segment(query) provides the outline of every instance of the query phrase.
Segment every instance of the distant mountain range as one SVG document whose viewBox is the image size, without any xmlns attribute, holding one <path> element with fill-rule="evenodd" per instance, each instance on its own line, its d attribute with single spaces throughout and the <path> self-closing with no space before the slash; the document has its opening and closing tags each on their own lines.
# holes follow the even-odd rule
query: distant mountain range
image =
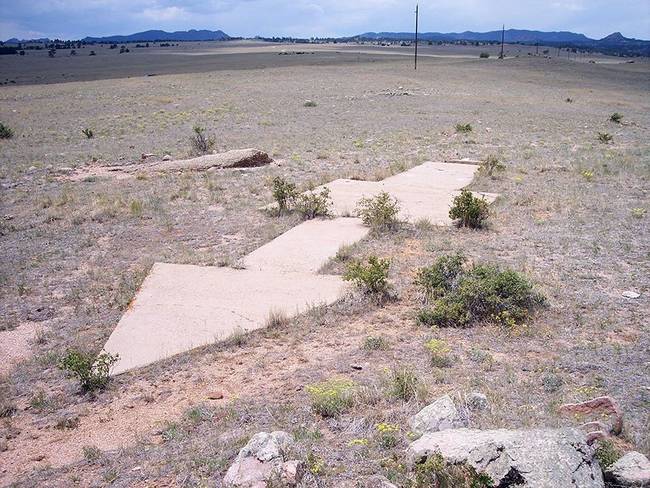
<svg viewBox="0 0 650 488">
<path fill-rule="evenodd" d="M 215 31 L 207 30 L 196 30 L 192 29 L 187 31 L 168 32 L 160 30 L 150 30 L 129 35 L 118 35 L 102 37 L 86 37 L 81 41 L 90 42 L 113 42 L 118 43 L 122 42 L 165 41 L 224 41 L 232 38 L 220 30 Z"/>
<path fill-rule="evenodd" d="M 526 30 L 510 29 L 505 31 L 505 43 L 537 44 L 537 43 L 549 46 L 589 49 L 615 54 L 626 54 L 650 56 L 650 41 L 626 38 L 619 32 L 614 33 L 602 39 L 591 39 L 582 34 L 564 31 L 556 32 L 547 32 Z M 424 41 L 445 42 L 467 41 L 472 42 L 501 42 L 502 30 L 482 33 L 469 31 L 458 33 L 447 33 L 427 32 L 419 34 L 419 39 Z M 351 38 L 352 39 L 383 41 L 409 41 L 414 39 L 414 33 L 402 32 L 367 32 Z"/>
</svg>

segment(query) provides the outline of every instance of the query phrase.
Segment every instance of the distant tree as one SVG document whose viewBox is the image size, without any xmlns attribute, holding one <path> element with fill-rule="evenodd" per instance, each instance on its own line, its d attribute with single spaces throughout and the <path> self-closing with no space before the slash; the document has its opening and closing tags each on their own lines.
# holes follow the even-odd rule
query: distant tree
<svg viewBox="0 0 650 488">
<path fill-rule="evenodd" d="M 48 56 L 53 58 L 54 57 L 56 53 L 56 49 L 52 48 L 48 50 Z"/>
</svg>

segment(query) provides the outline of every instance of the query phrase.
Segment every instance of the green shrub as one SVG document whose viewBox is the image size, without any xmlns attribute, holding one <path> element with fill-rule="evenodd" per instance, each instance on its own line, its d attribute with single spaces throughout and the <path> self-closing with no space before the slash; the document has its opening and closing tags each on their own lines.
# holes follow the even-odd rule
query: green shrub
<svg viewBox="0 0 650 488">
<path fill-rule="evenodd" d="M 595 456 L 599 463 L 602 469 L 606 469 L 610 467 L 617 461 L 621 458 L 622 454 L 620 450 L 608 439 L 603 439 L 598 441 L 598 445 L 595 451 Z"/>
<path fill-rule="evenodd" d="M 430 339 L 425 345 L 431 356 L 431 362 L 434 367 L 445 368 L 452 365 L 452 360 L 450 356 L 450 348 L 445 341 L 437 339 Z"/>
<path fill-rule="evenodd" d="M 486 59 L 490 57 L 490 54 L 487 52 L 481 52 L 479 56 L 482 59 Z"/>
<path fill-rule="evenodd" d="M 92 129 L 88 128 L 86 128 L 82 130 L 82 133 L 87 137 L 85 138 L 90 139 L 94 137 L 94 133 Z"/>
<path fill-rule="evenodd" d="M 457 221 L 457 225 L 461 227 L 480 228 L 484 226 L 485 222 L 489 216 L 488 202 L 483 198 L 475 197 L 470 190 L 462 190 L 460 195 L 456 196 L 453 201 L 449 214 L 451 219 Z"/>
<path fill-rule="evenodd" d="M 494 487 L 494 482 L 487 474 L 479 473 L 474 468 L 464 463 L 448 464 L 442 456 L 438 453 L 434 453 L 423 462 L 416 464 L 413 483 L 411 484 L 412 488 L 490 488 Z"/>
<path fill-rule="evenodd" d="M 422 288 L 427 299 L 434 299 L 443 296 L 448 292 L 456 285 L 458 278 L 461 274 L 466 260 L 465 256 L 461 253 L 457 253 L 452 255 L 445 255 L 438 258 L 433 265 L 419 269 L 416 275 L 415 284 Z"/>
<path fill-rule="evenodd" d="M 604 144 L 608 144 L 613 141 L 613 136 L 612 136 L 608 133 L 604 133 L 598 132 L 597 136 L 599 141 Z"/>
<path fill-rule="evenodd" d="M 310 100 L 306 100 L 303 105 L 304 105 L 304 107 L 312 108 L 317 106 L 317 103 L 314 101 Z"/>
<path fill-rule="evenodd" d="M 92 391 L 105 388 L 109 381 L 109 376 L 111 368 L 118 360 L 119 356 L 104 352 L 96 356 L 91 353 L 85 353 L 74 350 L 71 350 L 60 360 L 59 367 L 72 377 L 76 377 L 79 381 L 82 390 L 87 391 Z"/>
<path fill-rule="evenodd" d="M 405 367 L 401 368 L 393 368 L 390 373 L 390 386 L 389 391 L 391 396 L 406 401 L 413 399 L 420 398 L 425 394 L 424 387 L 421 383 L 416 373 L 408 368 Z"/>
<path fill-rule="evenodd" d="M 478 322 L 490 322 L 505 326 L 511 327 L 525 321 L 534 309 L 545 304 L 545 298 L 535 290 L 528 278 L 512 270 L 502 270 L 492 265 L 475 265 L 467 270 L 452 266 L 452 279 L 445 281 L 434 271 L 447 268 L 447 263 L 451 262 L 459 265 L 463 262 L 458 255 L 442 256 L 432 267 L 420 269 L 416 282 L 427 296 L 437 298 L 432 308 L 421 310 L 416 318 L 420 324 L 444 327 L 466 327 Z M 433 277 L 426 280 L 420 277 Z"/>
<path fill-rule="evenodd" d="M 621 123 L 623 117 L 620 113 L 616 112 L 617 113 L 613 113 L 610 117 L 610 121 L 616 123 Z"/>
<path fill-rule="evenodd" d="M 331 204 L 330 191 L 328 187 L 324 187 L 318 192 L 313 190 L 297 195 L 294 200 L 294 206 L 297 212 L 300 213 L 303 218 L 307 220 L 315 218 L 319 216 L 328 216 L 330 212 L 329 208 Z"/>
<path fill-rule="evenodd" d="M 7 139 L 12 138 L 14 134 L 13 130 L 9 127 L 2 123 L 0 123 L 0 139 Z"/>
<path fill-rule="evenodd" d="M 287 212 L 290 208 L 297 194 L 296 185 L 287 181 L 281 177 L 275 177 L 272 181 L 272 195 L 278 206 L 278 213 L 281 214 Z"/>
<path fill-rule="evenodd" d="M 197 125 L 193 127 L 194 134 L 190 138 L 191 150 L 192 154 L 197 155 L 203 155 L 209 153 L 214 145 L 214 141 L 211 137 L 206 137 L 205 133 L 205 129 Z"/>
<path fill-rule="evenodd" d="M 363 198 L 358 202 L 356 212 L 365 225 L 369 226 L 374 233 L 396 230 L 399 226 L 398 214 L 400 209 L 398 201 L 392 197 L 387 192 L 383 191 L 371 198 Z"/>
<path fill-rule="evenodd" d="M 336 417 L 352 406 L 354 402 L 355 382 L 345 379 L 331 379 L 326 381 L 312 385 L 308 385 L 306 389 L 311 398 L 312 409 L 318 414 L 324 417 Z"/>
<path fill-rule="evenodd" d="M 400 430 L 399 426 L 394 424 L 386 423 L 383 422 L 375 425 L 377 442 L 379 446 L 385 449 L 390 449 L 396 446 L 399 441 L 398 434 Z"/>
<path fill-rule="evenodd" d="M 381 295 L 387 293 L 389 288 L 388 277 L 388 273 L 390 265 L 390 260 L 377 258 L 376 256 L 369 256 L 367 266 L 359 261 L 354 261 L 350 263 L 343 277 L 344 281 L 350 281 L 369 294 Z"/>
<path fill-rule="evenodd" d="M 468 124 L 462 124 L 458 123 L 460 124 L 456 124 L 455 128 L 457 133 L 468 133 L 472 132 L 473 128 L 472 128 L 471 124 L 467 123 Z"/>
<path fill-rule="evenodd" d="M 389 345 L 387 340 L 383 337 L 379 336 L 369 336 L 365 338 L 363 345 L 363 349 L 368 350 L 384 350 L 388 349 Z"/>
<path fill-rule="evenodd" d="M 485 174 L 491 177 L 497 172 L 505 170 L 505 165 L 501 162 L 497 156 L 493 155 L 489 155 L 481 164 L 479 169 L 481 173 Z"/>
</svg>

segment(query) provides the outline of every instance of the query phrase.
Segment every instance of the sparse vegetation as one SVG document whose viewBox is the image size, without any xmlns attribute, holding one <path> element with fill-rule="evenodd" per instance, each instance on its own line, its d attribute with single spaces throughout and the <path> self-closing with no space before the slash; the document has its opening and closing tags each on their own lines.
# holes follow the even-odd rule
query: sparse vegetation
<svg viewBox="0 0 650 488">
<path fill-rule="evenodd" d="M 473 127 L 470 123 L 464 124 L 459 123 L 455 125 L 455 129 L 457 133 L 469 133 L 473 131 Z"/>
<path fill-rule="evenodd" d="M 502 270 L 493 265 L 475 265 L 458 269 L 465 261 L 460 255 L 442 256 L 432 267 L 421 269 L 418 273 L 418 281 L 425 295 L 436 298 L 432 308 L 425 308 L 418 313 L 418 321 L 424 324 L 445 327 L 466 327 L 482 322 L 490 322 L 509 327 L 513 327 L 527 320 L 533 310 L 545 304 L 545 297 L 535 290 L 528 278 L 512 270 Z"/>
<path fill-rule="evenodd" d="M 481 52 L 479 56 L 482 59 L 488 59 L 490 56 L 491 55 L 487 52 Z"/>
<path fill-rule="evenodd" d="M 386 423 L 383 422 L 375 425 L 375 433 L 377 440 L 378 445 L 382 448 L 386 449 L 390 449 L 396 446 L 399 441 L 398 434 L 400 430 L 399 426 L 394 424 Z"/>
<path fill-rule="evenodd" d="M 611 115 L 609 120 L 612 122 L 620 124 L 623 118 L 623 117 L 620 113 L 616 112 Z"/>
<path fill-rule="evenodd" d="M 212 149 L 214 145 L 214 140 L 210 137 L 206 136 L 205 129 L 197 125 L 193 127 L 193 134 L 190 139 L 191 149 L 191 153 L 195 155 L 203 155 L 209 153 Z"/>
<path fill-rule="evenodd" d="M 14 131 L 9 127 L 3 123 L 0 122 L 0 139 L 9 139 L 13 137 L 14 133 Z"/>
<path fill-rule="evenodd" d="M 118 360 L 118 356 L 103 352 L 98 355 L 90 353 L 86 353 L 75 350 L 71 350 L 60 360 L 59 367 L 66 372 L 69 376 L 74 377 L 78 380 L 83 391 L 87 392 L 104 389 L 108 384 L 110 371 L 112 367 Z"/>
<path fill-rule="evenodd" d="M 606 469 L 610 467 L 617 461 L 621 458 L 622 454 L 620 450 L 616 447 L 612 441 L 608 439 L 602 439 L 598 441 L 597 446 L 595 452 L 595 456 L 599 463 L 602 469 Z"/>
<path fill-rule="evenodd" d="M 274 309 L 270 311 L 266 321 L 266 329 L 273 329 L 284 328 L 290 323 L 290 319 L 284 311 L 278 309 Z"/>
<path fill-rule="evenodd" d="M 344 281 L 350 281 L 367 293 L 375 295 L 385 295 L 389 290 L 388 274 L 390 266 L 390 259 L 382 259 L 375 256 L 369 256 L 366 266 L 360 261 L 354 261 L 350 263 L 343 277 Z"/>
<path fill-rule="evenodd" d="M 484 227 L 485 223 L 489 216 L 488 202 L 482 197 L 475 197 L 470 190 L 462 190 L 461 194 L 454 198 L 449 214 L 450 218 L 456 221 L 458 226 L 463 227 L 467 227 L 477 229 Z"/>
<path fill-rule="evenodd" d="M 407 367 L 397 367 L 390 370 L 389 385 L 389 392 L 392 397 L 405 401 L 422 398 L 426 392 L 424 386 L 415 372 L 411 369 Z"/>
<path fill-rule="evenodd" d="M 369 336 L 364 339 L 363 345 L 363 349 L 370 351 L 375 350 L 387 350 L 389 347 L 388 341 L 384 337 L 380 336 Z"/>
<path fill-rule="evenodd" d="M 318 104 L 314 101 L 310 100 L 306 100 L 303 105 L 305 106 L 303 107 L 309 107 L 309 108 L 318 106 L 316 105 Z"/>
<path fill-rule="evenodd" d="M 498 172 L 504 171 L 506 167 L 499 159 L 496 155 L 488 155 L 486 159 L 482 162 L 479 169 L 484 174 L 492 178 L 494 174 Z"/>
<path fill-rule="evenodd" d="M 411 488 L 493 488 L 494 484 L 491 478 L 485 474 L 480 474 L 472 467 L 465 464 L 448 464 L 440 454 L 437 453 L 428 457 L 424 462 L 420 463 L 415 466 L 414 478 Z"/>
<path fill-rule="evenodd" d="M 431 363 L 434 367 L 445 368 L 451 366 L 452 362 L 450 355 L 451 350 L 445 341 L 437 339 L 431 339 L 424 345 L 429 352 L 431 357 Z"/>
<path fill-rule="evenodd" d="M 356 212 L 362 220 L 365 225 L 369 226 L 374 233 L 378 233 L 396 230 L 399 226 L 398 214 L 400 209 L 399 202 L 386 192 L 382 191 L 374 197 L 361 199 L 358 203 Z"/>
<path fill-rule="evenodd" d="M 612 142 L 613 140 L 613 136 L 608 133 L 598 132 L 597 137 L 599 141 L 600 142 L 604 144 L 608 144 Z"/>
<path fill-rule="evenodd" d="M 323 382 L 308 386 L 306 389 L 310 396 L 312 408 L 314 412 L 324 417 L 336 417 L 352 406 L 354 399 L 355 383 L 351 380 L 335 378 Z"/>
<path fill-rule="evenodd" d="M 94 137 L 94 133 L 92 129 L 88 128 L 84 128 L 82 131 L 83 135 L 88 139 L 90 139 Z"/>
</svg>

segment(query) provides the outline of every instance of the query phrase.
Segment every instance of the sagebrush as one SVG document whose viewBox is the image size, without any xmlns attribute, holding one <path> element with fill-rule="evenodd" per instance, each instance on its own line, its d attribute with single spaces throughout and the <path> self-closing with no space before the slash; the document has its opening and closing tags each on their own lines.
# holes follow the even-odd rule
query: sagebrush
<svg viewBox="0 0 650 488">
<path fill-rule="evenodd" d="M 475 197 L 470 190 L 462 190 L 460 195 L 455 197 L 449 212 L 449 217 L 456 222 L 458 226 L 478 229 L 484 227 L 485 223 L 489 216 L 489 209 L 487 200 L 482 197 Z"/>
<path fill-rule="evenodd" d="M 363 198 L 358 202 L 356 213 L 361 218 L 364 225 L 369 226 L 373 232 L 378 233 L 385 231 L 389 231 L 396 230 L 399 226 L 398 214 L 400 209 L 399 202 L 384 190 L 374 197 L 368 198 Z"/>
<path fill-rule="evenodd" d="M 352 282 L 367 293 L 377 295 L 386 294 L 389 289 L 388 274 L 390 266 L 390 260 L 378 258 L 377 256 L 370 256 L 365 264 L 360 261 L 354 261 L 348 265 L 346 272 L 343 277 L 344 280 Z"/>
</svg>

